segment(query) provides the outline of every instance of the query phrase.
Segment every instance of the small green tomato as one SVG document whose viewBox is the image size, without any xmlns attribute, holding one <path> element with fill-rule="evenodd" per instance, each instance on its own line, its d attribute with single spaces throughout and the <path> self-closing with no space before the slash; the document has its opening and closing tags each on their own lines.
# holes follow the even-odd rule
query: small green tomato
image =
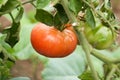
<svg viewBox="0 0 120 80">
<path fill-rule="evenodd" d="M 109 27 L 108 29 L 106 26 L 101 25 L 99 26 L 98 26 L 93 29 L 91 27 L 87 26 L 85 26 L 85 31 L 84 29 L 85 35 L 88 41 L 94 48 L 99 49 L 105 49 L 110 47 L 113 43 L 116 37 L 116 34 L 111 31 Z"/>
</svg>

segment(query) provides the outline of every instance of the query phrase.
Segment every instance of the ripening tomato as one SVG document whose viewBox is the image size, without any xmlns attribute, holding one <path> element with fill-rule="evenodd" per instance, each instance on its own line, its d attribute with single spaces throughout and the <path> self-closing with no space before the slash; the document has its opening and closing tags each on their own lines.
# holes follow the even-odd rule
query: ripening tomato
<svg viewBox="0 0 120 80">
<path fill-rule="evenodd" d="M 67 27 L 62 31 L 57 30 L 57 29 L 52 26 L 48 26 L 42 23 L 37 24 L 32 30 L 31 35 L 31 43 L 33 47 L 38 53 L 47 57 L 55 58 L 64 57 L 70 54 L 75 50 L 77 43 L 77 38 L 75 33 L 74 32 L 72 27 Z"/>
<path fill-rule="evenodd" d="M 106 26 L 100 25 L 96 27 L 93 29 L 86 25 L 85 28 L 85 32 L 84 30 L 85 34 L 85 35 L 88 41 L 91 45 L 97 49 L 105 49 L 110 47 L 113 43 L 116 37 L 116 35 L 117 34 L 113 33 L 112 32 L 109 27 L 108 29 Z"/>
</svg>

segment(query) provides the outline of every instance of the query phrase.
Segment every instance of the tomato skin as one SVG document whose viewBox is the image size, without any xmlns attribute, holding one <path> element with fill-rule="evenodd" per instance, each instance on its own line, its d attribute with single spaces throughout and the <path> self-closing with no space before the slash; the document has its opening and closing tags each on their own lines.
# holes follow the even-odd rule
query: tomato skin
<svg viewBox="0 0 120 80">
<path fill-rule="evenodd" d="M 76 47 L 77 43 L 77 38 L 75 34 L 72 30 L 72 27 L 65 28 L 62 32 L 58 30 L 52 26 L 50 27 L 42 23 L 37 24 L 32 30 L 31 35 L 31 43 L 33 47 L 38 53 L 47 57 L 55 58 L 64 57 L 72 53 Z"/>
<path fill-rule="evenodd" d="M 112 32 L 109 27 L 108 29 L 106 26 L 100 25 L 96 27 L 97 28 L 92 29 L 88 26 L 85 26 L 85 32 L 84 30 L 85 34 L 85 35 L 88 41 L 94 48 L 102 50 L 103 49 L 109 48 L 113 43 L 116 37 L 116 35 L 117 34 L 113 33 Z"/>
</svg>

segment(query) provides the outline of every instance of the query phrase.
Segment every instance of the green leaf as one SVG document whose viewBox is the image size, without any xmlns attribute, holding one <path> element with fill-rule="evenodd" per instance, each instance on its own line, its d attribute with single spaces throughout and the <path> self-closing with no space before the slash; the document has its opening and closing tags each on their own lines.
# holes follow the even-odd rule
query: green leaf
<svg viewBox="0 0 120 80">
<path fill-rule="evenodd" d="M 93 80 L 92 72 L 90 70 L 86 70 L 86 71 L 82 73 L 83 74 L 78 77 L 82 80 Z"/>
<path fill-rule="evenodd" d="M 61 4 L 56 4 L 55 7 L 57 10 L 57 12 L 55 16 L 54 17 L 54 26 L 59 26 L 59 27 L 63 25 L 64 24 L 66 24 L 69 20 L 66 13 L 65 12 Z"/>
<path fill-rule="evenodd" d="M 4 34 L 5 35 L 1 34 L 0 35 L 0 45 L 1 51 L 5 54 L 3 55 L 7 58 L 9 58 L 14 61 L 16 60 L 14 56 L 13 55 L 14 51 L 12 47 L 11 49 L 11 46 L 7 43 L 5 41 L 6 35 Z"/>
<path fill-rule="evenodd" d="M 43 69 L 42 76 L 43 80 L 79 80 L 79 78 L 77 76 L 81 74 L 82 74 L 85 69 L 86 64 L 85 62 L 85 58 L 84 54 L 85 54 L 81 47 L 79 46 L 77 46 L 76 50 L 70 55 L 66 57 L 62 58 L 50 58 L 48 62 L 45 66 L 44 71 Z"/>
<path fill-rule="evenodd" d="M 104 6 L 106 10 L 111 10 L 111 5 L 110 0 L 105 0 L 104 3 L 105 3 Z"/>
<path fill-rule="evenodd" d="M 24 11 L 23 7 L 21 7 L 15 19 L 15 23 L 19 23 L 23 15 Z"/>
<path fill-rule="evenodd" d="M 18 42 L 19 38 L 18 34 L 19 36 L 20 23 L 20 21 L 23 15 L 23 8 L 21 6 L 20 9 L 15 18 L 14 20 L 13 18 L 13 22 L 12 25 L 8 30 L 7 28 L 4 32 L 8 33 L 7 34 L 6 42 L 10 44 L 12 47 Z"/>
<path fill-rule="evenodd" d="M 13 65 L 12 61 L 11 63 L 8 63 L 8 61 L 2 61 L 4 60 L 0 58 L 0 80 L 7 80 L 11 77 L 10 72 L 10 67 L 7 65 Z M 9 60 L 9 62 L 10 62 L 10 61 Z"/>
<path fill-rule="evenodd" d="M 9 77 L 10 79 L 10 73 L 9 72 L 10 70 L 4 65 L 0 65 L 0 80 L 8 80 Z"/>
<path fill-rule="evenodd" d="M 6 66 L 10 69 L 13 67 L 14 63 L 11 61 L 7 60 L 6 62 Z"/>
<path fill-rule="evenodd" d="M 15 7 L 16 9 L 16 7 L 19 3 L 19 1 L 17 0 L 8 0 L 6 4 L 4 6 L 3 4 L 1 8 L 0 9 L 0 16 L 7 13 L 11 12 Z"/>
<path fill-rule="evenodd" d="M 36 20 L 40 21 L 41 22 L 51 26 L 54 25 L 53 16 L 53 15 L 46 11 L 42 9 L 37 9 L 36 15 L 35 16 Z"/>
<path fill-rule="evenodd" d="M 8 0 L 0 0 L 0 9 L 1 7 L 1 6 L 5 4 Z"/>
<path fill-rule="evenodd" d="M 56 10 L 57 8 L 57 12 L 54 17 L 51 13 L 50 13 L 47 11 L 43 9 L 37 9 L 36 15 L 35 16 L 36 20 L 37 20 L 50 26 L 54 26 L 53 25 L 58 27 L 59 25 L 59 27 L 64 24 L 68 22 L 69 19 L 68 18 L 61 4 L 56 4 L 58 5 L 55 5 Z"/>
<path fill-rule="evenodd" d="M 19 38 L 18 34 L 19 35 L 20 22 L 17 23 L 13 22 L 11 28 L 9 29 L 7 29 L 7 35 L 6 42 L 10 44 L 12 47 L 18 42 Z"/>
<path fill-rule="evenodd" d="M 92 10 L 89 8 L 87 8 L 85 15 L 85 19 L 88 24 L 91 28 L 94 28 L 96 26 L 95 19 L 93 15 Z"/>
<path fill-rule="evenodd" d="M 18 77 L 10 79 L 11 80 L 32 80 L 30 78 L 26 77 Z"/>
<path fill-rule="evenodd" d="M 0 6 L 2 4 L 3 5 L 9 0 L 0 0 Z"/>
<path fill-rule="evenodd" d="M 0 4 L 4 3 L 3 2 L 3 0 L 0 0 Z"/>
<path fill-rule="evenodd" d="M 83 4 L 82 0 L 70 0 L 69 6 L 72 11 L 77 15 L 80 10 L 82 9 L 83 5 Z"/>
<path fill-rule="evenodd" d="M 47 6 L 50 2 L 50 0 L 37 0 L 36 3 L 37 1 L 36 6 L 37 4 L 37 9 L 41 9 Z"/>
</svg>

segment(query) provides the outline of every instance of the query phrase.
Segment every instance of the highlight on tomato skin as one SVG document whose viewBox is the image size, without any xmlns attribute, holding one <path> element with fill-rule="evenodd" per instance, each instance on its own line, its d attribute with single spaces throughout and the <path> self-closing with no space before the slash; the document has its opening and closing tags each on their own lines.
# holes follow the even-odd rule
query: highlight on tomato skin
<svg viewBox="0 0 120 80">
<path fill-rule="evenodd" d="M 68 27 L 67 29 L 67 27 L 62 31 L 57 30 L 57 29 L 52 26 L 47 26 L 47 25 L 43 23 L 39 23 L 32 29 L 31 36 L 31 43 L 34 49 L 40 54 L 47 57 L 56 58 L 65 57 L 71 54 L 75 49 L 77 45 L 77 37 L 73 30 L 72 29 L 74 28 L 70 27 L 72 28 Z"/>
</svg>

